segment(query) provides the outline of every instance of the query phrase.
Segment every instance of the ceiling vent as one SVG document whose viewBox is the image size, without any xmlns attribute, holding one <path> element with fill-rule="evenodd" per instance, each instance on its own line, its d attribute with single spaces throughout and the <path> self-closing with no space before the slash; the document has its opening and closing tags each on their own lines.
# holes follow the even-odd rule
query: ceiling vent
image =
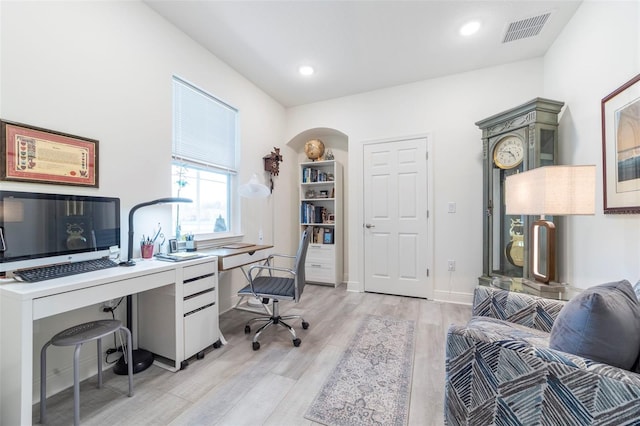
<svg viewBox="0 0 640 426">
<path fill-rule="evenodd" d="M 506 43 L 538 35 L 547 21 L 551 13 L 546 13 L 541 15 L 520 20 L 509 24 L 503 39 L 503 43 Z"/>
</svg>

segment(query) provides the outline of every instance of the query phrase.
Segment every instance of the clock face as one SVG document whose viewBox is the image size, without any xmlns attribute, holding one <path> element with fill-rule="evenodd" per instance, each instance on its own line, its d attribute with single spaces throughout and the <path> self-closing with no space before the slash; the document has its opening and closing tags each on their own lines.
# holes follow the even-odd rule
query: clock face
<svg viewBox="0 0 640 426">
<path fill-rule="evenodd" d="M 507 136 L 496 144 L 494 151 L 494 161 L 497 166 L 503 169 L 510 169 L 519 165 L 523 161 L 524 155 L 524 143 L 518 136 Z"/>
</svg>

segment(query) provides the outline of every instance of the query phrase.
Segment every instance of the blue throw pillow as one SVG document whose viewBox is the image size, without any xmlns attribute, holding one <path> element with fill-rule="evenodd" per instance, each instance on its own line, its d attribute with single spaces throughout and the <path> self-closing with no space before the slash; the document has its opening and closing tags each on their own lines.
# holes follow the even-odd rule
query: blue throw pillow
<svg viewBox="0 0 640 426">
<path fill-rule="evenodd" d="M 574 297 L 562 308 L 551 330 L 549 347 L 558 350 L 577 355 L 610 365 L 630 370 L 632 369 L 640 351 L 640 305 L 631 284 L 626 280 L 596 286 L 586 289 Z"/>
</svg>

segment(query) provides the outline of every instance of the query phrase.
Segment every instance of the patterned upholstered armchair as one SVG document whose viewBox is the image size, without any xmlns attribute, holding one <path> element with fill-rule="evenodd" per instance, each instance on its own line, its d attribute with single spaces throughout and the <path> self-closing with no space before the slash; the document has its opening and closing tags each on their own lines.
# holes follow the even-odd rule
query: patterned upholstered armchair
<svg viewBox="0 0 640 426">
<path fill-rule="evenodd" d="M 640 425 L 640 375 L 629 371 L 549 348 L 549 332 L 565 302 L 478 286 L 474 292 L 473 317 L 465 326 L 453 325 L 448 329 L 446 354 L 445 422 L 450 425 L 631 425 Z"/>
</svg>

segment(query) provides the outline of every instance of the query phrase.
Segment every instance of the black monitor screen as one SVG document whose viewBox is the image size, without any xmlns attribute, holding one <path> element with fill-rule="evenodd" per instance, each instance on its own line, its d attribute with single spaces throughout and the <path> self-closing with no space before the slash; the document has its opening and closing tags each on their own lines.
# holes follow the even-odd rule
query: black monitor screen
<svg viewBox="0 0 640 426">
<path fill-rule="evenodd" d="M 8 263 L 33 259 L 45 259 L 66 254 L 71 261 L 77 254 L 108 251 L 112 246 L 120 246 L 120 198 L 34 193 L 7 191 L 0 191 L 0 270 L 10 270 Z"/>
</svg>

